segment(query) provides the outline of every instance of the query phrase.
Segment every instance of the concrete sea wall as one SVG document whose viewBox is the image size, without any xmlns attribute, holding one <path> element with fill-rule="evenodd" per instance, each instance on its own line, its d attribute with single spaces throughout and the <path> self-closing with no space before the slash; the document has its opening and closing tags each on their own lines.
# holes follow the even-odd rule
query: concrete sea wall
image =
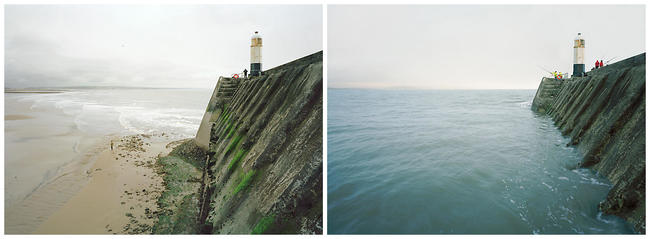
<svg viewBox="0 0 650 239">
<path fill-rule="evenodd" d="M 571 138 L 570 144 L 575 145 L 585 157 L 580 167 L 590 167 L 606 177 L 613 183 L 613 187 L 605 199 L 600 203 L 599 208 L 605 213 L 620 216 L 630 222 L 638 232 L 645 233 L 645 53 L 644 53 L 607 66 L 588 72 L 586 77 L 579 77 L 558 81 L 552 78 L 543 78 L 532 104 L 532 110 L 552 117 L 562 134 Z"/>
<path fill-rule="evenodd" d="M 322 96 L 323 88 L 322 55 L 321 51 L 266 71 L 260 76 L 236 79 L 220 77 L 208 105 L 196 137 L 184 141 L 174 148 L 170 155 L 159 160 L 159 169 L 164 175 L 165 189 L 157 202 L 161 212 L 153 229 L 154 234 L 249 234 L 280 233 L 323 234 L 322 169 Z"/>
<path fill-rule="evenodd" d="M 227 108 L 227 103 L 229 103 L 238 87 L 240 80 L 226 77 L 219 77 L 217 84 L 213 92 L 204 115 L 195 139 L 197 145 L 202 148 L 207 150 L 209 143 L 211 126 L 217 119 L 224 108 Z"/>
<path fill-rule="evenodd" d="M 322 96 L 323 88 L 322 55 L 321 51 L 266 71 L 262 75 L 245 79 L 219 78 L 196 137 L 177 146 L 170 157 L 164 158 L 162 170 L 166 175 L 166 189 L 159 201 L 159 207 L 166 209 L 159 216 L 159 222 L 154 228 L 154 233 L 169 234 L 246 234 L 277 233 L 323 234 L 322 169 Z M 199 174 L 188 175 L 190 167 L 194 167 Z"/>
</svg>

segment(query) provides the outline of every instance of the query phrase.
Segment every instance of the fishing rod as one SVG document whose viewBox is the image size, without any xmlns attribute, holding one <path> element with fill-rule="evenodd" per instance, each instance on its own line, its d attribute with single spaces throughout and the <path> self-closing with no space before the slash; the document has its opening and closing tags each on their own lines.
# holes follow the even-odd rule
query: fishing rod
<svg viewBox="0 0 650 239">
<path fill-rule="evenodd" d="M 538 65 L 537 67 L 550 74 L 553 75 L 553 72 L 549 71 L 542 67 Z"/>
<path fill-rule="evenodd" d="M 557 77 L 557 75 L 562 75 L 562 72 L 559 72 L 555 71 L 555 73 L 548 70 L 538 65 L 537 67 L 541 69 L 554 77 Z"/>
<path fill-rule="evenodd" d="M 614 57 L 606 61 L 605 64 L 607 64 L 611 61 L 617 58 L 617 56 Z"/>
<path fill-rule="evenodd" d="M 538 65 L 537 66 L 537 67 L 553 76 L 553 78 L 558 79 L 562 79 L 563 77 L 563 73 L 561 72 L 556 72 L 558 71 L 552 72 Z"/>
</svg>

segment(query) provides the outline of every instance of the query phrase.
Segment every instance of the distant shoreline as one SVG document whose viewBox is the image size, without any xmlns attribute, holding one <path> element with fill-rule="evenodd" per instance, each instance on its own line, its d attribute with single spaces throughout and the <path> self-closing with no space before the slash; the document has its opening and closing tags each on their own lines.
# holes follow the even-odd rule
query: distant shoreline
<svg viewBox="0 0 650 239">
<path fill-rule="evenodd" d="M 5 93 L 22 93 L 41 94 L 46 94 L 63 93 L 67 91 L 62 90 L 15 90 L 5 89 Z"/>
<path fill-rule="evenodd" d="M 5 88 L 5 93 L 61 93 L 70 91 L 81 90 L 133 90 L 137 89 L 144 90 L 212 90 L 209 88 L 198 88 L 176 87 L 141 87 L 133 86 L 135 87 L 125 86 L 63 86 L 61 87 L 46 87 L 38 88 L 40 87 L 17 88 Z"/>
</svg>

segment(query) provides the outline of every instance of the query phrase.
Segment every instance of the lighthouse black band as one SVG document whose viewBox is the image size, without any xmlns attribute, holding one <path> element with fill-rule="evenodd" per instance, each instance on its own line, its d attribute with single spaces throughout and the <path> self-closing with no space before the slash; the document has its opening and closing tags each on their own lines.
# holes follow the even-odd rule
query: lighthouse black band
<svg viewBox="0 0 650 239">
<path fill-rule="evenodd" d="M 573 67 L 573 75 L 571 76 L 577 77 L 584 76 L 585 69 L 585 65 L 583 64 L 574 64 Z"/>
<path fill-rule="evenodd" d="M 261 63 L 251 63 L 251 68 L 250 75 L 253 76 L 257 76 L 261 75 Z"/>
</svg>

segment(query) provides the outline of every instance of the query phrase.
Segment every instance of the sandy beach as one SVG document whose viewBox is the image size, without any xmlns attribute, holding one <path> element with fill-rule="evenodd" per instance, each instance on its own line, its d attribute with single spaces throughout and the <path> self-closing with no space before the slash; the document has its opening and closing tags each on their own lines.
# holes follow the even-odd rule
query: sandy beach
<svg viewBox="0 0 650 239">
<path fill-rule="evenodd" d="M 20 120 L 29 119 L 33 118 L 33 117 L 25 115 L 9 114 L 11 115 L 5 115 L 5 120 Z"/>
<path fill-rule="evenodd" d="M 163 189 L 163 184 L 162 176 L 157 173 L 155 163 L 157 157 L 168 154 L 172 147 L 168 138 L 164 136 L 141 135 L 137 135 L 112 138 L 113 149 L 110 148 L 110 143 L 100 152 L 94 164 L 86 172 L 89 178 L 88 183 L 42 223 L 33 233 L 40 234 L 135 234 L 150 233 L 158 210 L 156 201 Z"/>
<path fill-rule="evenodd" d="M 164 147 L 171 141 L 192 137 L 200 121 L 204 106 L 197 106 L 200 101 L 189 96 L 197 95 L 196 91 L 123 89 L 125 90 L 71 90 L 57 94 L 23 93 L 5 94 L 5 139 L 4 228 L 6 234 L 61 233 L 137 233 L 147 227 L 138 225 L 150 223 L 155 216 L 144 215 L 146 210 L 151 215 L 155 210 L 155 192 L 161 180 L 149 166 L 155 163 L 154 158 L 161 153 L 165 154 L 172 149 Z M 169 104 L 168 97 L 182 99 L 176 104 Z M 140 135 L 137 139 L 121 137 L 126 135 Z M 114 143 L 114 150 L 110 150 L 111 139 Z M 190 105 L 196 108 L 185 108 Z"/>
<path fill-rule="evenodd" d="M 5 234 L 21 234 L 30 233 L 50 215 L 59 208 L 88 183 L 89 177 L 85 173 L 95 162 L 100 152 L 106 149 L 106 144 L 109 136 L 86 134 L 77 129 L 73 119 L 54 107 L 45 107 L 35 106 L 33 101 L 15 97 L 16 95 L 5 95 L 5 150 L 4 154 L 5 176 Z"/>
</svg>

